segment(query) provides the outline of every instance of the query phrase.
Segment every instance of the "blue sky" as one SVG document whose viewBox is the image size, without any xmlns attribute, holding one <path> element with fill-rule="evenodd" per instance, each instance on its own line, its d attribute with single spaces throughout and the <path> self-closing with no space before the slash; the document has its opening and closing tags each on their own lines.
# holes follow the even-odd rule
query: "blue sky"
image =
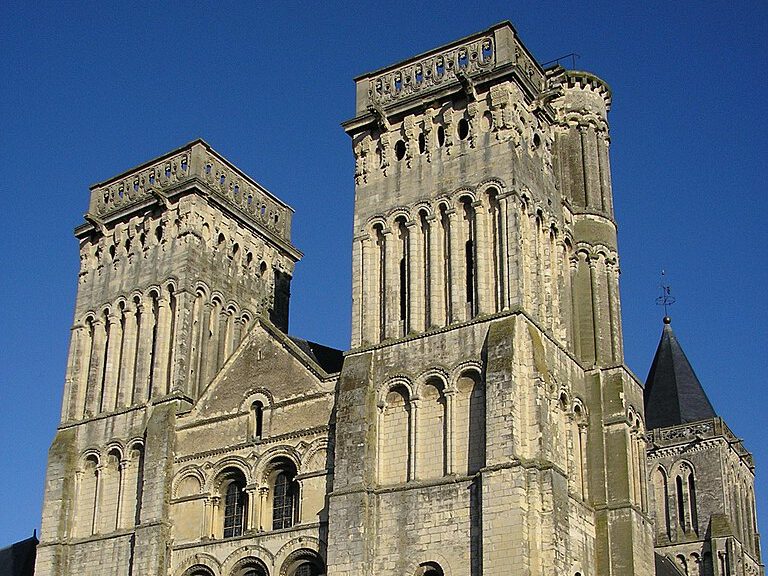
<svg viewBox="0 0 768 576">
<path fill-rule="evenodd" d="M 354 115 L 353 77 L 509 19 L 541 63 L 575 51 L 580 57 L 576 67 L 597 73 L 613 87 L 612 130 L 613 185 L 620 236 L 624 333 L 628 366 L 644 380 L 661 332 L 662 311 L 655 305 L 661 268 L 666 268 L 677 302 L 671 310 L 674 329 L 719 414 L 755 454 L 761 532 L 768 535 L 768 403 L 765 396 L 768 348 L 766 154 L 768 150 L 767 77 L 768 2 L 495 2 L 435 4 L 416 1 L 358 2 L 167 3 L 161 6 L 124 2 L 6 2 L 0 4 L 0 106 L 4 118 L 0 130 L 0 198 L 2 209 L 0 299 L 0 493 L 6 495 L 0 521 L 0 546 L 28 536 L 39 524 L 47 449 L 57 426 L 78 267 L 78 250 L 72 231 L 86 211 L 89 185 L 200 137 L 296 209 L 293 243 L 307 254 L 297 268 L 292 288 L 291 333 L 342 348 L 348 347 L 350 318 L 350 253 L 353 192 L 353 161 L 349 141 L 338 124 Z"/>
</svg>

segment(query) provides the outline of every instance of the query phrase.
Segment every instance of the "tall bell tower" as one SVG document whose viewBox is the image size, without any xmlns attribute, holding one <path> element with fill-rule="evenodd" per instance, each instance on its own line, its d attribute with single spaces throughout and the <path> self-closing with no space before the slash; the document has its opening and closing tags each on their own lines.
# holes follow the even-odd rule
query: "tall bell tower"
<svg viewBox="0 0 768 576">
<path fill-rule="evenodd" d="M 300 253 L 290 242 L 292 209 L 232 165 L 200 139 L 93 187 L 86 221 L 74 231 L 80 243 L 81 264 L 60 426 L 50 451 L 41 541 L 38 551 L 38 574 L 64 574 L 70 554 L 87 554 L 107 574 L 110 565 L 133 565 L 135 574 L 166 574 L 162 559 L 168 528 L 167 491 L 173 457 L 175 412 L 188 408 L 215 377 L 237 347 L 257 315 L 265 315 L 277 326 L 287 331 L 290 280 Z M 93 503 L 74 495 L 87 488 L 96 495 Z M 154 472 L 144 477 L 146 468 Z"/>
<path fill-rule="evenodd" d="M 649 575 L 653 573 L 651 521 L 647 511 L 641 385 L 623 365 L 618 285 L 618 261 L 609 164 L 607 114 L 612 96 L 607 84 L 590 73 L 540 67 L 507 21 L 489 29 L 356 79 L 356 117 L 344 124 L 355 154 L 352 346 L 340 378 L 337 411 L 334 483 L 330 498 L 329 571 L 337 576 L 388 573 L 441 575 L 507 573 L 512 565 L 525 574 Z"/>
</svg>

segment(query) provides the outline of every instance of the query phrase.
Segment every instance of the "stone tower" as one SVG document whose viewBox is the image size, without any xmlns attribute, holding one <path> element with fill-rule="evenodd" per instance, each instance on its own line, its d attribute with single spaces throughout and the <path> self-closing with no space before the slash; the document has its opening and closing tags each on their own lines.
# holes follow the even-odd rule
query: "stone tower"
<svg viewBox="0 0 768 576">
<path fill-rule="evenodd" d="M 610 105 L 609 86 L 590 73 L 539 67 L 507 21 L 482 32 L 356 79 L 356 117 L 343 125 L 351 138 L 356 161 L 353 257 L 353 340 L 339 380 L 333 490 L 330 495 L 328 570 L 336 576 L 379 574 L 449 574 L 508 573 L 510 565 L 530 574 L 645 575 L 653 574 L 653 534 L 645 494 L 642 387 L 623 365 L 615 223 L 613 217 L 606 116 Z"/>
<path fill-rule="evenodd" d="M 60 426 L 50 451 L 38 567 L 39 574 L 69 574 L 83 557 L 106 573 L 119 573 L 118 567 L 132 564 L 134 574 L 156 574 L 155 567 L 164 565 L 164 552 L 168 535 L 168 490 L 174 453 L 174 413 L 191 406 L 235 350 L 258 315 L 268 316 L 275 325 L 287 330 L 290 277 L 300 254 L 290 243 L 291 209 L 212 150 L 205 142 L 199 140 L 93 187 L 85 224 L 77 228 L 81 265 Z M 76 539 L 80 544 L 76 549 L 67 545 Z M 122 439 L 104 446 L 110 438 Z"/>
<path fill-rule="evenodd" d="M 651 445 L 648 451 L 648 473 L 652 487 L 650 494 L 655 519 L 657 552 L 675 562 L 679 571 L 689 576 L 762 576 L 765 570 L 762 566 L 754 496 L 754 466 L 752 456 L 714 410 L 671 328 L 671 320 L 665 316 L 662 336 L 645 385 L 645 410 Z"/>
</svg>

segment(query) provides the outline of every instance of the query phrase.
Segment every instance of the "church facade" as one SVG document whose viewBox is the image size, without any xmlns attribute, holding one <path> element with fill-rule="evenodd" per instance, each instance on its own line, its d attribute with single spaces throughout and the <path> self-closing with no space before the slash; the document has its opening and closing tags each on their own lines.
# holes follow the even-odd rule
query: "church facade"
<svg viewBox="0 0 768 576">
<path fill-rule="evenodd" d="M 618 256 L 609 160 L 610 87 L 592 73 L 539 66 L 508 22 L 356 79 L 356 116 L 344 124 L 356 156 L 351 349 L 344 352 L 288 335 L 290 282 L 301 253 L 291 242 L 291 209 L 200 139 L 93 187 L 85 222 L 76 229 L 81 261 L 61 420 L 49 457 L 37 575 L 248 576 L 446 576 L 500 574 L 583 576 L 678 574 L 762 576 L 751 456 L 712 409 L 685 409 L 691 376 L 679 377 L 680 354 L 663 355 L 674 335 L 665 331 L 647 391 L 623 363 Z M 683 401 L 667 411 L 671 396 Z"/>
</svg>

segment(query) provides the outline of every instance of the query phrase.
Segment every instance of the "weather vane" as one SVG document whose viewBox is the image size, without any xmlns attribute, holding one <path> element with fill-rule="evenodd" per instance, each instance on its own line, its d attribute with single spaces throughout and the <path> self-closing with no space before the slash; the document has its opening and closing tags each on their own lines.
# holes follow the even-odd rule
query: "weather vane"
<svg viewBox="0 0 768 576">
<path fill-rule="evenodd" d="M 670 319 L 668 315 L 668 307 L 675 303 L 676 299 L 671 294 L 671 288 L 667 282 L 665 270 L 662 269 L 660 286 L 662 291 L 662 295 L 656 299 L 656 304 L 664 307 L 664 320 L 665 324 L 670 324 Z"/>
</svg>

